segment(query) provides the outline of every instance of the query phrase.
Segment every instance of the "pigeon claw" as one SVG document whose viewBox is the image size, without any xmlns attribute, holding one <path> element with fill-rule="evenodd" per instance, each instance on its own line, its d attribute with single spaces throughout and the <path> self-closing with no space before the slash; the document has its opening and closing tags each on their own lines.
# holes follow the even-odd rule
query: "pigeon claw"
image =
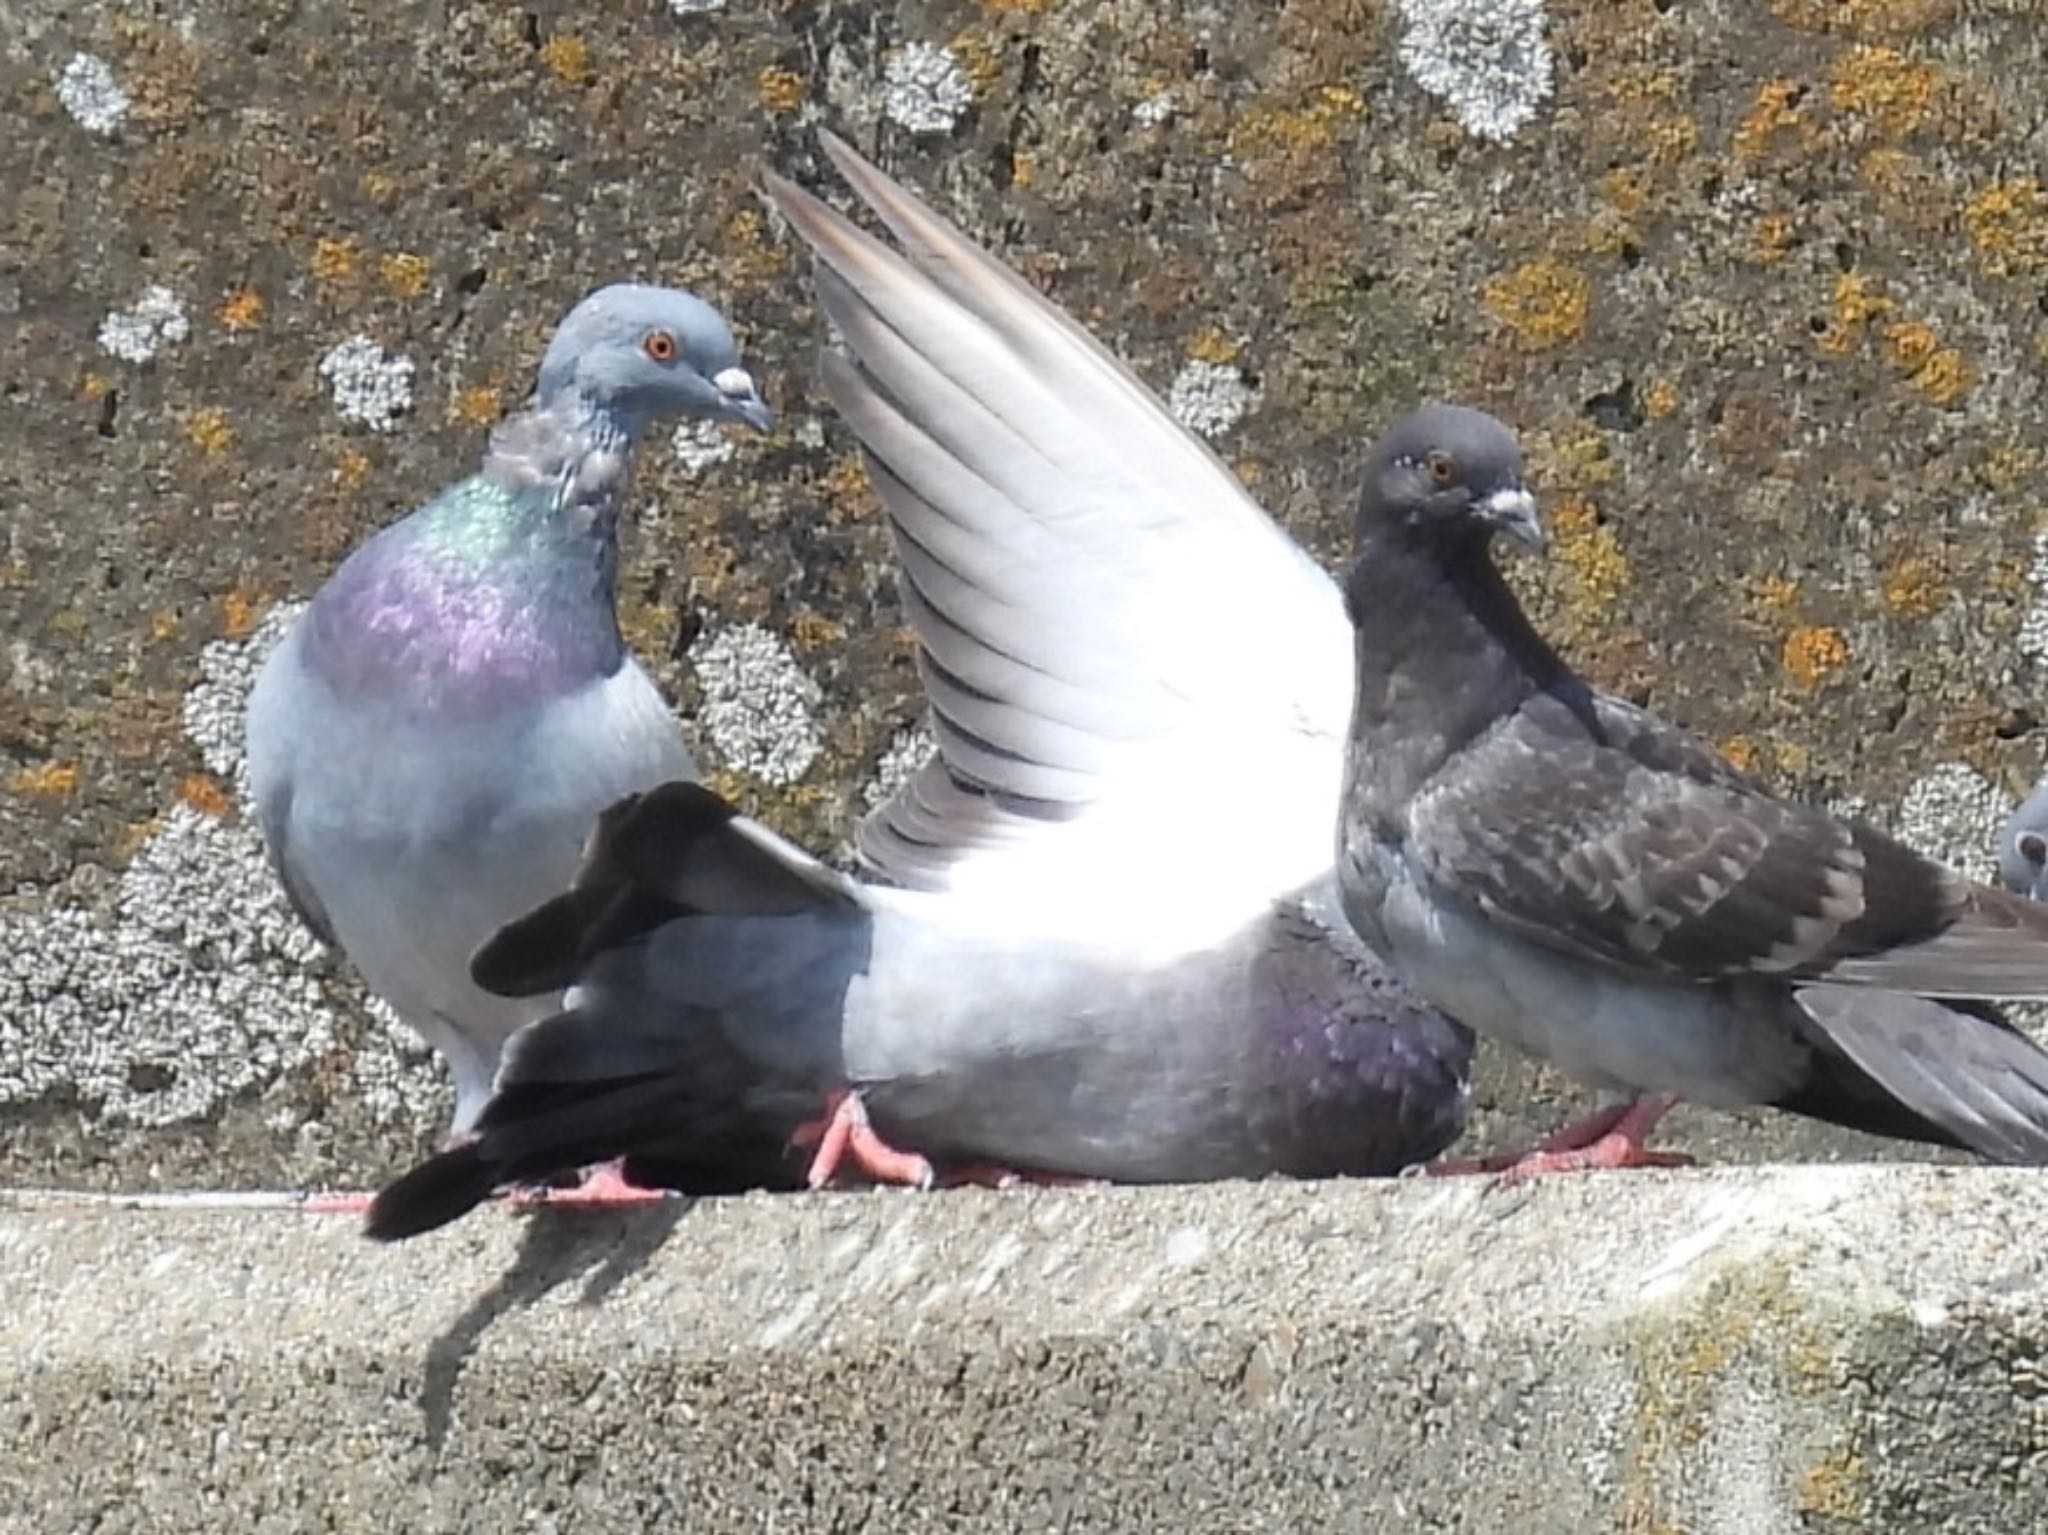
<svg viewBox="0 0 2048 1535">
<path fill-rule="evenodd" d="M 1436 1163 L 1426 1170 L 1430 1176 L 1456 1176 L 1477 1173 L 1501 1175 L 1503 1183 L 1517 1183 L 1549 1173 L 1638 1168 L 1672 1168 L 1692 1165 L 1692 1159 L 1682 1154 L 1649 1150 L 1646 1143 L 1651 1132 L 1679 1101 L 1675 1095 L 1651 1095 L 1607 1106 L 1557 1132 L 1529 1151 L 1473 1161 Z"/>
<path fill-rule="evenodd" d="M 613 1160 L 586 1169 L 580 1182 L 568 1188 L 522 1188 L 513 1190 L 507 1197 L 510 1206 L 522 1210 L 545 1208 L 600 1209 L 626 1208 L 661 1202 L 677 1197 L 671 1190 L 638 1186 L 625 1179 L 622 1160 Z"/>
<path fill-rule="evenodd" d="M 936 1181 L 931 1163 L 925 1157 L 894 1148 L 872 1129 L 859 1093 L 849 1089 L 835 1089 L 827 1094 L 822 1118 L 800 1125 L 790 1138 L 792 1147 L 816 1146 L 806 1174 L 807 1187 L 816 1190 L 831 1182 L 844 1166 L 873 1182 L 930 1189 Z"/>
<path fill-rule="evenodd" d="M 1107 1180 L 1089 1176 L 1028 1169 L 1019 1169 L 993 1162 L 977 1162 L 947 1171 L 938 1181 L 941 1187 L 983 1187 L 1004 1190 L 1022 1186 L 1055 1187 L 1107 1187 Z"/>
</svg>

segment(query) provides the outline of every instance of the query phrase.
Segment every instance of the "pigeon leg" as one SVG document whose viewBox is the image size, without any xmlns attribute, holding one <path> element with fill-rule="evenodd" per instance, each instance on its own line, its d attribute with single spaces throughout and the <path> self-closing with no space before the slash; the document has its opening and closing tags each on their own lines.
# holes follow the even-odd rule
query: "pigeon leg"
<svg viewBox="0 0 2048 1535">
<path fill-rule="evenodd" d="M 1456 1176 L 1476 1173 L 1503 1174 L 1512 1182 L 1551 1172 L 1690 1165 L 1691 1159 L 1681 1154 L 1650 1151 L 1644 1145 L 1650 1132 L 1678 1102 L 1676 1095 L 1650 1095 L 1609 1105 L 1565 1127 L 1530 1150 L 1473 1161 L 1437 1163 L 1424 1170 L 1431 1176 Z"/>
<path fill-rule="evenodd" d="M 850 1089 L 835 1089 L 827 1094 L 822 1118 L 800 1125 L 790 1138 L 792 1146 L 816 1146 L 806 1176 L 807 1185 L 815 1190 L 830 1182 L 844 1163 L 873 1182 L 929 1189 L 935 1181 L 932 1166 L 924 1157 L 892 1147 L 871 1128 L 860 1094 Z"/>
<path fill-rule="evenodd" d="M 623 1176 L 623 1159 L 615 1159 L 586 1169 L 579 1184 L 566 1188 L 529 1188 L 513 1190 L 507 1199 L 516 1208 L 622 1208 L 661 1202 L 677 1197 L 671 1190 L 641 1187 L 630 1182 Z"/>
</svg>

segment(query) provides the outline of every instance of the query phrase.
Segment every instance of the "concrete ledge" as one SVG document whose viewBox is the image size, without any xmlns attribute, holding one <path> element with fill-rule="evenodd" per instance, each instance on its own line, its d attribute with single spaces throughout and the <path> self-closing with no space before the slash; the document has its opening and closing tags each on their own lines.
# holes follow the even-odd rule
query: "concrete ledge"
<svg viewBox="0 0 2048 1535">
<path fill-rule="evenodd" d="M 620 1215 L 522 1220 L 497 1211 L 398 1250 L 370 1247 L 346 1219 L 211 1205 L 136 1210 L 0 1201 L 0 1529 L 30 1531 L 1090 1531 L 1756 1532 L 1802 1530 L 2013 1531 L 2048 1527 L 2048 1413 L 2039 1359 L 2048 1337 L 2048 1219 L 2039 1175 L 1974 1169 L 1814 1167 L 1595 1177 L 1500 1191 L 1475 1182 L 754 1198 Z"/>
</svg>

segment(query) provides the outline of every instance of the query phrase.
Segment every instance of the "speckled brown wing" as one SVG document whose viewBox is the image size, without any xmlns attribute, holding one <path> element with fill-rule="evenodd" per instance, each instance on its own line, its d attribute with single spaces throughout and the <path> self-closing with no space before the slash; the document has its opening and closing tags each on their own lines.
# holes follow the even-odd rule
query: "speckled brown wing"
<svg viewBox="0 0 2048 1535">
<path fill-rule="evenodd" d="M 1773 798 L 1699 741 L 1623 703 L 1589 694 L 1538 693 L 1458 754 L 1408 809 L 1410 844 L 1439 889 L 1477 904 L 1496 922 L 1554 948 L 1638 972 L 1705 982 L 1748 976 L 1836 976 L 1844 960 L 1932 940 L 1971 906 L 1968 882 L 1868 828 Z"/>
</svg>

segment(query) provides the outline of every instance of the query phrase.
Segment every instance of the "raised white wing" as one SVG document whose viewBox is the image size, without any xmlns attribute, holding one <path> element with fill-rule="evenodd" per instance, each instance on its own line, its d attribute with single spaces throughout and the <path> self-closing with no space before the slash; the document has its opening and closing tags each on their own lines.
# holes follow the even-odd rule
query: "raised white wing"
<svg viewBox="0 0 2048 1535">
<path fill-rule="evenodd" d="M 818 295 L 846 348 L 825 357 L 826 388 L 861 443 L 895 538 L 902 599 L 916 633 L 939 755 L 864 823 L 859 849 L 871 869 L 908 887 L 988 899 L 994 911 L 1171 949 L 1208 943 L 1330 867 L 1352 686 L 1351 634 L 1335 584 L 1152 393 L 1069 318 L 949 222 L 829 135 L 827 152 L 904 248 L 902 255 L 790 183 L 770 176 L 769 195 L 815 252 Z"/>
</svg>

